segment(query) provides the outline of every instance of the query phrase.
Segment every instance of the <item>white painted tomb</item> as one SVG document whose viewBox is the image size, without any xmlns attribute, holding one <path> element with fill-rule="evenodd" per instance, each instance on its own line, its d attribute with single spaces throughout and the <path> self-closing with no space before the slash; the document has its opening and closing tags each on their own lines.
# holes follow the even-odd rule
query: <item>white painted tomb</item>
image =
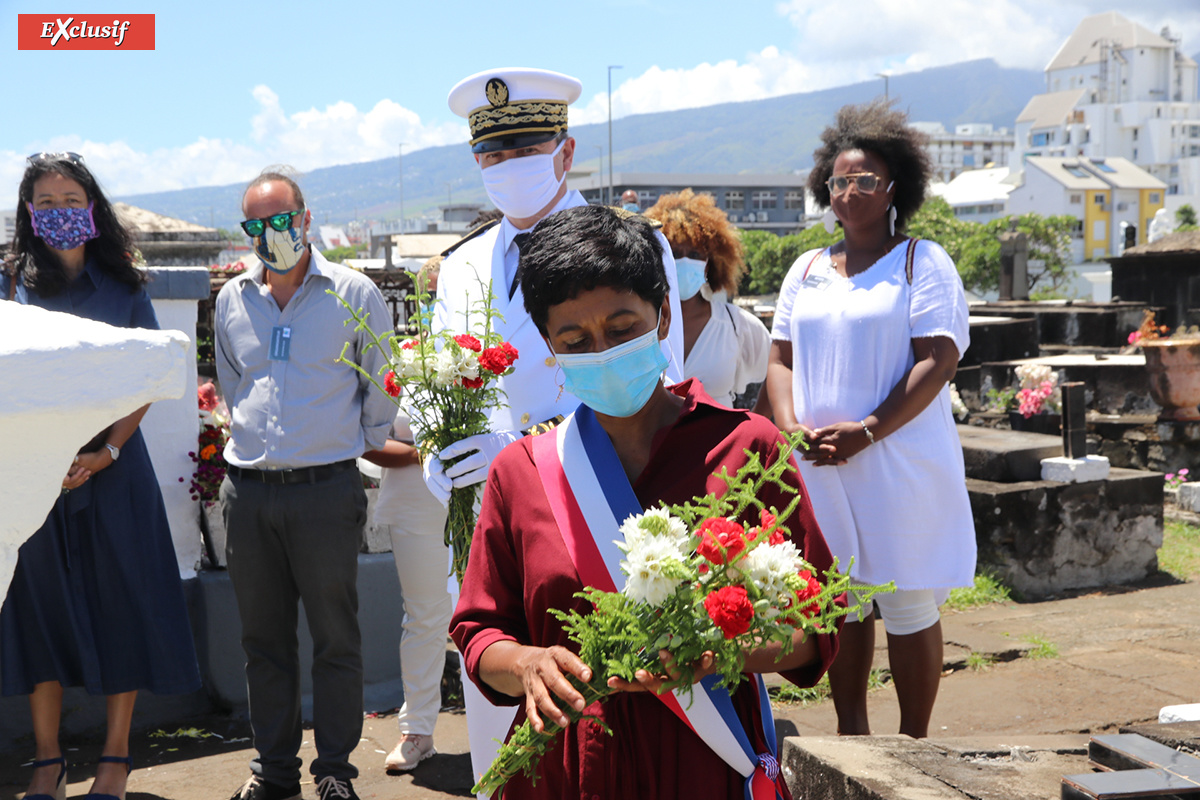
<svg viewBox="0 0 1200 800">
<path fill-rule="evenodd" d="M 11 302 L 0 302 L 0 497 L 0 597 L 6 594 L 20 545 L 40 527 L 61 490 L 62 481 L 78 449 L 107 425 L 145 404 L 162 399 L 182 397 L 189 382 L 194 386 L 194 357 L 189 361 L 190 339 L 180 331 L 127 329 Z"/>
</svg>

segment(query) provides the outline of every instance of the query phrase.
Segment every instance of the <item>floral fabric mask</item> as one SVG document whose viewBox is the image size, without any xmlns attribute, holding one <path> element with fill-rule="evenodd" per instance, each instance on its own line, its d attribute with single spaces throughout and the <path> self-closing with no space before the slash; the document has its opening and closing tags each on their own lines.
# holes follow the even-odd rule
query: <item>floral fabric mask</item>
<svg viewBox="0 0 1200 800">
<path fill-rule="evenodd" d="M 86 208 L 54 208 L 34 209 L 31 204 L 27 204 L 31 215 L 33 232 L 54 250 L 65 251 L 73 250 L 98 236 L 93 217 L 93 203 L 89 203 Z"/>
</svg>

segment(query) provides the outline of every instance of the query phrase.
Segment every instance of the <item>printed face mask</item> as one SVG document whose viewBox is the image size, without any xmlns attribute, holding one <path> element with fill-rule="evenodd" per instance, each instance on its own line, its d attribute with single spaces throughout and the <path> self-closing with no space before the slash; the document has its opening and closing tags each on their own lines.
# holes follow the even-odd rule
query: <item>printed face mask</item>
<svg viewBox="0 0 1200 800">
<path fill-rule="evenodd" d="M 286 273 L 295 267 L 305 252 L 305 248 L 300 230 L 293 226 L 284 231 L 278 231 L 268 226 L 261 236 L 254 238 L 254 251 L 266 268 L 280 274 Z"/>
<path fill-rule="evenodd" d="M 689 299 L 697 294 L 706 281 L 706 261 L 689 258 L 676 258 L 677 277 L 680 301 Z"/>
<path fill-rule="evenodd" d="M 641 336 L 599 353 L 555 354 L 564 376 L 564 388 L 596 412 L 615 417 L 629 417 L 638 412 L 648 401 L 668 363 L 658 339 L 659 324 Z"/>
<path fill-rule="evenodd" d="M 27 204 L 31 216 L 33 232 L 53 249 L 61 251 L 73 250 L 98 236 L 93 217 L 93 204 L 89 203 L 86 208 L 56 208 L 34 209 L 31 204 Z"/>
<path fill-rule="evenodd" d="M 564 139 L 552 153 L 511 158 L 481 170 L 485 190 L 492 203 L 506 216 L 517 219 L 524 219 L 534 216 L 553 200 L 563 182 L 555 174 L 554 160 L 566 144 Z"/>
</svg>

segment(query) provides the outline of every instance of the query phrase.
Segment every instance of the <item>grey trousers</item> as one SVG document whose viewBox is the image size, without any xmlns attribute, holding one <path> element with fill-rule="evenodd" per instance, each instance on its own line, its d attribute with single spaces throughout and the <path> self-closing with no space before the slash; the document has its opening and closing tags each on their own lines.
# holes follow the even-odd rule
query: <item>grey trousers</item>
<svg viewBox="0 0 1200 800">
<path fill-rule="evenodd" d="M 298 753 L 302 740 L 300 660 L 298 650 L 298 600 L 302 600 L 313 641 L 313 724 L 317 757 L 309 769 L 314 776 L 353 779 L 359 774 L 348 758 L 360 740 L 363 721 L 363 674 L 360 631 L 357 619 L 357 558 L 366 517 L 366 500 L 359 471 L 349 470 L 315 483 L 272 485 L 249 479 L 226 478 L 220 491 L 227 530 L 226 560 L 241 619 L 251 723 L 258 757 L 251 762 L 251 771 L 270 782 L 287 786 L 299 779 L 301 763 Z"/>
</svg>

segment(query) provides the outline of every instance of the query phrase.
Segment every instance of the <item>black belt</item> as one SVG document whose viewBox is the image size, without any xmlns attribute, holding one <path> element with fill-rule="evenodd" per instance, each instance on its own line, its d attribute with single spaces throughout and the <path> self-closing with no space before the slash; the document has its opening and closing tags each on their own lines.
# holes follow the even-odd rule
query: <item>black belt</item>
<svg viewBox="0 0 1200 800">
<path fill-rule="evenodd" d="M 351 469 L 356 469 L 356 459 L 349 459 L 344 461 L 313 467 L 271 470 L 260 470 L 227 465 L 227 472 L 235 478 L 273 484 L 315 483 Z"/>
</svg>

